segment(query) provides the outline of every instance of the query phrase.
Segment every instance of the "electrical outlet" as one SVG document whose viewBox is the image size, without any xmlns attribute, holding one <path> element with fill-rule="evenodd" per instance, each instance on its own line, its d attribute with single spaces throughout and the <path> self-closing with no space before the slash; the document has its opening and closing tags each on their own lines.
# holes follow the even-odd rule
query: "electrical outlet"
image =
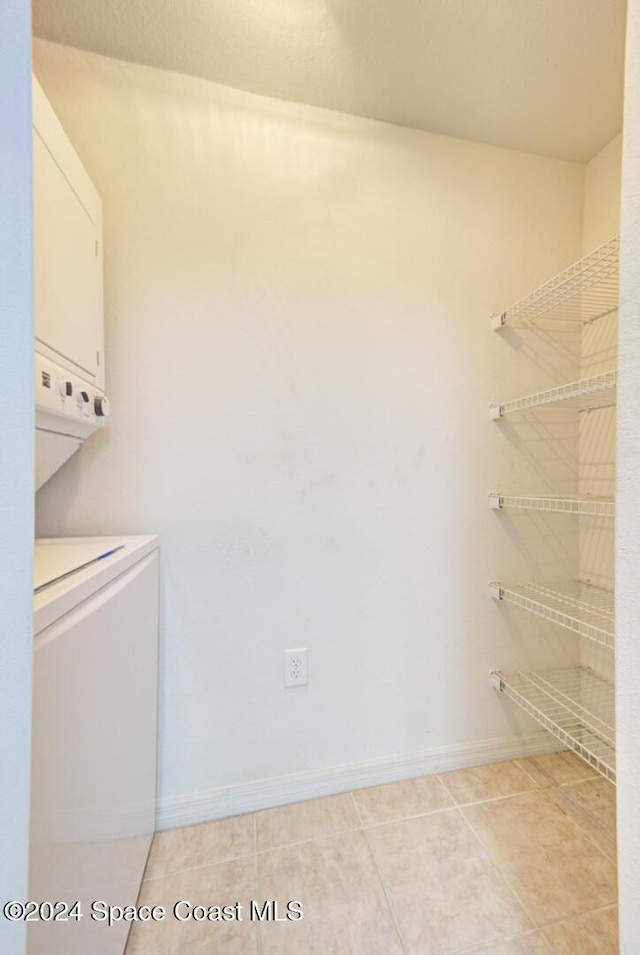
<svg viewBox="0 0 640 955">
<path fill-rule="evenodd" d="M 308 661 L 306 648 L 298 648 L 284 650 L 284 687 L 305 686 L 308 682 Z"/>
</svg>

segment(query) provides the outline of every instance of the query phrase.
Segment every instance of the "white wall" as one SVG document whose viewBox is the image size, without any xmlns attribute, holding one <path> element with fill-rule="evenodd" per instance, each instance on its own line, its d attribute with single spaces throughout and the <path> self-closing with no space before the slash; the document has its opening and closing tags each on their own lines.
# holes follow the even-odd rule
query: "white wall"
<svg viewBox="0 0 640 955">
<path fill-rule="evenodd" d="M 115 409 L 107 432 L 91 440 L 38 494 L 39 535 L 158 532 L 162 540 L 161 798 L 165 807 L 194 794 L 286 774 L 310 772 L 512 734 L 534 726 L 489 688 L 489 668 L 575 659 L 575 645 L 536 637 L 537 627 L 488 599 L 489 577 L 576 572 L 578 534 L 569 530 L 554 550 L 534 523 L 502 522 L 486 506 L 486 495 L 498 482 L 576 488 L 576 419 L 547 434 L 489 423 L 486 404 L 568 379 L 580 367 L 576 340 L 560 343 L 490 333 L 488 316 L 581 255 L 583 167 L 251 96 L 201 81 L 37 42 L 36 73 L 92 176 L 104 201 L 108 388 Z M 310 681 L 307 689 L 282 690 L 282 650 L 308 646 Z"/>
<path fill-rule="evenodd" d="M 585 172 L 583 234 L 583 248 L 585 255 L 619 233 L 620 227 L 620 201 L 622 150 L 622 133 L 620 133 L 586 164 Z"/>
<path fill-rule="evenodd" d="M 635 955 L 640 949 L 640 748 L 640 642 L 638 638 L 640 627 L 640 444 L 640 57 L 640 0 L 629 0 L 626 64 L 625 123 L 623 157 L 621 234 L 622 240 L 619 351 L 617 462 L 616 598 L 617 620 L 617 649 L 616 653 L 618 796 L 618 831 L 620 922 L 620 952 L 624 955 Z"/>
<path fill-rule="evenodd" d="M 0 900 L 26 899 L 27 884 L 31 698 L 33 501 L 33 359 L 31 217 L 31 67 L 30 6 L 23 0 L 6 0 L 0 6 L 0 298 L 1 322 L 0 373 L 5 399 L 0 405 L 0 433 L 2 437 L 2 464 L 0 468 L 0 601 L 1 613 L 0 664 Z M 24 950 L 24 925 L 0 918 L 0 951 L 18 954 Z"/>
</svg>

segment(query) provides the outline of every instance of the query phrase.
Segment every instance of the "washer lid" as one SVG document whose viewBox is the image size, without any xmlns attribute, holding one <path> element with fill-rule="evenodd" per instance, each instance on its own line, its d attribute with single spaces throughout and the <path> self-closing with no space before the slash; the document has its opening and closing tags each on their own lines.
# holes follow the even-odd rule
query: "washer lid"
<svg viewBox="0 0 640 955">
<path fill-rule="evenodd" d="M 78 539 L 47 541 L 36 541 L 34 555 L 34 594 L 59 581 L 124 548 L 125 542 L 111 539 Z"/>
<path fill-rule="evenodd" d="M 158 551 L 159 545 L 158 537 L 151 535 L 134 535 L 109 537 L 41 539 L 35 541 L 35 585 L 37 589 L 33 597 L 34 620 L 34 634 L 36 638 L 47 628 L 113 582 L 127 574 L 138 563 Z"/>
</svg>

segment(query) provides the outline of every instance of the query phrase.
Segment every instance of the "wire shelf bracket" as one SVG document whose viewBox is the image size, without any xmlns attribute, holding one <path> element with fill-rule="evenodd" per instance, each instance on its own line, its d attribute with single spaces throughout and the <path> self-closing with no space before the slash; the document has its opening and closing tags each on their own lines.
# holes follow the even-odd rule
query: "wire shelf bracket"
<svg viewBox="0 0 640 955">
<path fill-rule="evenodd" d="M 527 495 L 510 495 L 497 492 L 489 492 L 489 507 L 494 510 L 511 509 L 519 509 L 588 516 L 611 518 L 615 518 L 615 501 L 611 498 L 571 497 Z"/>
<path fill-rule="evenodd" d="M 493 313 L 490 325 L 495 332 L 508 325 L 533 324 L 544 322 L 565 322 L 586 324 L 618 310 L 619 236 L 611 239 L 502 312 Z"/>
<path fill-rule="evenodd" d="M 490 672 L 491 685 L 513 701 L 561 742 L 612 783 L 616 782 L 615 747 L 615 695 L 613 686 L 585 667 L 567 670 L 543 671 L 524 670 L 508 674 L 499 669 Z"/>
</svg>

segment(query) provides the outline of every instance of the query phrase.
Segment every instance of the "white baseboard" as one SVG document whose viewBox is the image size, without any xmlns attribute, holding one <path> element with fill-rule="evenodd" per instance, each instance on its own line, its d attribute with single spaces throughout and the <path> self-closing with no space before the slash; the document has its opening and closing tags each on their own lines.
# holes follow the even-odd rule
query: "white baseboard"
<svg viewBox="0 0 640 955">
<path fill-rule="evenodd" d="M 156 821 L 157 830 L 164 830 L 191 825 L 239 814 L 247 813 L 305 800 L 416 777 L 557 751 L 563 748 L 545 730 L 524 735 L 493 738 L 378 759 L 264 779 L 159 800 Z"/>
</svg>

